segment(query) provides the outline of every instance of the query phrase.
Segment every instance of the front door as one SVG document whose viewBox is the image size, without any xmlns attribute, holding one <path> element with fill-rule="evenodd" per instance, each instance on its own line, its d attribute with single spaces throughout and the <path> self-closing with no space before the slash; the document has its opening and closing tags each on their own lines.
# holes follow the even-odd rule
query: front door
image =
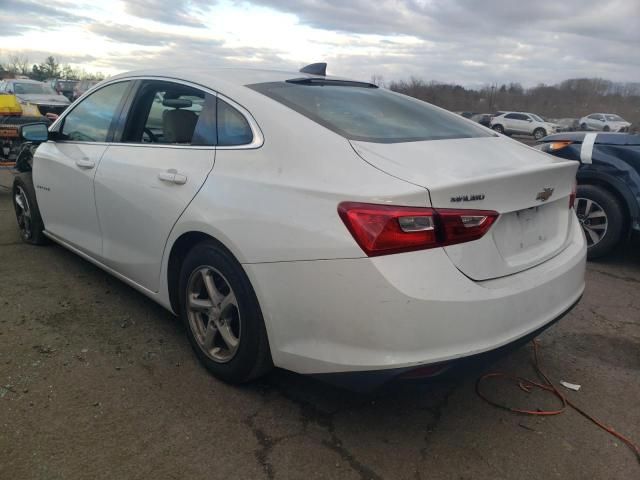
<svg viewBox="0 0 640 480">
<path fill-rule="evenodd" d="M 55 141 L 49 141 L 40 145 L 35 154 L 33 176 L 39 208 L 45 223 L 46 231 L 55 235 L 78 249 L 95 257 L 99 257 L 101 253 L 101 235 L 97 219 L 93 183 L 96 170 L 107 148 L 109 133 L 122 101 L 129 88 L 130 82 L 124 81 L 105 86 L 86 98 L 65 115 L 54 129 Z"/>
<path fill-rule="evenodd" d="M 214 165 L 216 136 L 215 115 L 216 96 L 184 84 L 161 81 L 143 81 L 131 106 L 120 142 L 111 144 L 102 158 L 95 180 L 96 205 L 103 239 L 103 260 L 105 264 L 147 289 L 157 292 L 161 263 L 166 241 L 175 223 L 201 187 Z"/>
</svg>

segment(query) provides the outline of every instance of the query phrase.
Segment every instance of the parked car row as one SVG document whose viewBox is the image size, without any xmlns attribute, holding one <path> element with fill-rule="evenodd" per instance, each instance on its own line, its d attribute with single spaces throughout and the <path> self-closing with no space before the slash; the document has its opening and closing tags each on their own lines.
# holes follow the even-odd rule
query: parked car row
<svg viewBox="0 0 640 480">
<path fill-rule="evenodd" d="M 533 136 L 537 141 L 547 135 L 560 132 L 581 131 L 626 132 L 630 132 L 631 124 L 618 115 L 601 113 L 591 114 L 579 119 L 573 118 L 545 119 L 541 116 L 530 112 L 510 112 L 500 111 L 492 114 L 468 112 L 456 112 L 461 115 L 485 126 L 508 135 L 516 134 Z"/>
</svg>

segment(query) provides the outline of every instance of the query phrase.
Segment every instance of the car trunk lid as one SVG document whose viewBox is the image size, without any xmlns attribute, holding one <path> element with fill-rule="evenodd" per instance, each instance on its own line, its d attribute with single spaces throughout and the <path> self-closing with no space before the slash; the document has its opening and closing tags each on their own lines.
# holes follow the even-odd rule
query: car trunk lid
<svg viewBox="0 0 640 480">
<path fill-rule="evenodd" d="M 578 165 L 540 152 L 512 140 L 499 137 L 485 137 L 450 140 L 437 140 L 386 144 L 352 141 L 353 147 L 360 157 L 373 166 L 393 176 L 426 188 L 434 208 L 452 208 L 497 211 L 501 216 L 486 236 L 472 242 L 448 246 L 444 250 L 459 270 L 474 280 L 484 280 L 513 274 L 541 263 L 561 252 L 568 243 L 572 212 L 569 208 L 569 200 Z"/>
</svg>

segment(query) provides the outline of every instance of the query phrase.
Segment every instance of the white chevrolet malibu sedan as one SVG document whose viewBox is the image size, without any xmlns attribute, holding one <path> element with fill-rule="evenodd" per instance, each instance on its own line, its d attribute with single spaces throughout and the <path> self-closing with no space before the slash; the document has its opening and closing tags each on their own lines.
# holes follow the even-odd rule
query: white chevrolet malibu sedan
<svg viewBox="0 0 640 480">
<path fill-rule="evenodd" d="M 544 154 L 440 108 L 366 83 L 326 76 L 313 68 L 295 72 L 196 68 L 189 70 L 158 69 L 118 75 L 96 86 L 67 109 L 47 131 L 43 125 L 24 126 L 23 139 L 40 142 L 29 171 L 18 176 L 12 192 L 22 238 L 35 245 L 52 239 L 130 285 L 182 318 L 190 341 L 201 362 L 215 375 L 229 382 L 246 382 L 275 366 L 306 374 L 378 373 L 385 378 L 432 372 L 459 359 L 494 351 L 536 334 L 575 306 L 584 289 L 585 241 L 573 209 L 576 163 Z"/>
</svg>

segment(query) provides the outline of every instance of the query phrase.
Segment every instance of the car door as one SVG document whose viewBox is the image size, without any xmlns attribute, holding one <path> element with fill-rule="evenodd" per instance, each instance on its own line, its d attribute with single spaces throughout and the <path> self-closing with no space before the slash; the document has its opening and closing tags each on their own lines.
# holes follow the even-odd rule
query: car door
<svg viewBox="0 0 640 480">
<path fill-rule="evenodd" d="M 138 82 L 135 95 L 127 108 L 122 131 L 117 133 L 120 141 L 109 146 L 103 157 L 95 179 L 96 207 L 102 235 L 104 263 L 136 283 L 152 291 L 158 290 L 161 263 L 165 244 L 173 226 L 203 184 L 214 165 L 216 136 L 216 97 L 214 92 L 206 92 L 193 86 L 175 81 L 143 80 Z"/>
<path fill-rule="evenodd" d="M 522 120 L 523 116 L 517 113 L 511 113 L 504 116 L 507 121 L 507 130 L 514 133 L 520 133 L 523 131 Z"/>
<path fill-rule="evenodd" d="M 589 129 L 596 130 L 602 130 L 602 126 L 603 124 L 601 115 L 593 114 L 595 115 L 590 115 L 588 118 L 588 125 Z"/>
<path fill-rule="evenodd" d="M 45 225 L 46 231 L 65 241 L 72 246 L 98 259 L 101 254 L 101 235 L 97 219 L 93 183 L 96 170 L 107 147 L 115 120 L 131 86 L 130 81 L 119 81 L 105 86 L 88 97 L 63 116 L 51 127 L 51 140 L 40 145 L 36 152 L 34 162 L 33 177 L 38 203 Z"/>
</svg>

